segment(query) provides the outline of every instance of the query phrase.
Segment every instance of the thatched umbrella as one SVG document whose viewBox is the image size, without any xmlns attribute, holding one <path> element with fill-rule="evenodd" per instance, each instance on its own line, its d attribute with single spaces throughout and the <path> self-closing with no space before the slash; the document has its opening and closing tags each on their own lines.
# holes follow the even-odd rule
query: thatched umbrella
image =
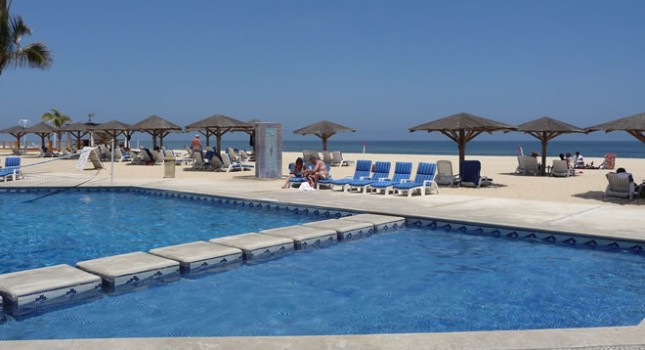
<svg viewBox="0 0 645 350">
<path fill-rule="evenodd" d="M 35 134 L 41 138 L 41 147 L 45 147 L 45 138 L 49 136 L 55 132 L 55 128 L 49 124 L 44 122 L 40 122 L 40 123 L 25 129 L 26 132 Z"/>
<path fill-rule="evenodd" d="M 517 131 L 525 132 L 541 141 L 542 151 L 542 166 L 540 170 L 541 175 L 545 175 L 547 146 L 548 141 L 560 135 L 570 133 L 584 133 L 588 132 L 565 122 L 554 119 L 547 116 L 545 116 L 520 125 L 517 127 Z"/>
<path fill-rule="evenodd" d="M 193 123 L 185 127 L 186 131 L 198 131 L 204 135 L 206 139 L 206 146 L 210 146 L 210 141 L 209 139 L 211 135 L 216 135 L 216 147 L 218 151 L 221 151 L 221 143 L 222 135 L 228 132 L 241 131 L 247 131 L 253 128 L 248 124 L 242 121 L 220 114 L 216 114 Z"/>
<path fill-rule="evenodd" d="M 157 147 L 157 139 L 159 139 L 159 146 L 163 146 L 163 138 L 167 136 L 170 132 L 181 132 L 182 128 L 179 126 L 171 122 L 156 115 L 153 115 L 149 117 L 134 124 L 130 126 L 130 131 L 138 131 L 145 132 L 151 135 L 153 139 L 153 147 Z"/>
<path fill-rule="evenodd" d="M 81 139 L 94 129 L 96 126 L 95 122 L 90 124 L 81 122 L 76 122 L 71 124 L 65 125 L 59 129 L 68 133 L 76 139 L 77 145 L 77 149 L 81 149 Z"/>
<path fill-rule="evenodd" d="M 293 132 L 296 134 L 305 135 L 312 134 L 322 139 L 323 145 L 323 151 L 327 151 L 327 139 L 339 132 L 355 132 L 356 130 L 349 127 L 344 126 L 331 122 L 324 120 L 318 122 L 302 128 L 298 129 Z"/>
<path fill-rule="evenodd" d="M 504 123 L 466 113 L 459 113 L 453 115 L 413 127 L 409 129 L 410 132 L 421 131 L 427 131 L 429 132 L 438 131 L 450 138 L 458 144 L 459 154 L 459 163 L 460 173 L 463 173 L 461 167 L 465 157 L 466 144 L 470 141 L 484 132 L 491 133 L 495 131 L 515 130 L 515 127 Z"/>
<path fill-rule="evenodd" d="M 121 133 L 126 137 L 126 147 L 127 149 L 132 135 L 134 131 L 131 129 L 131 125 L 121 122 L 117 120 L 113 120 L 99 125 L 95 128 L 95 130 L 108 134 L 112 139 L 116 140 Z"/>
<path fill-rule="evenodd" d="M 585 129 L 590 132 L 600 130 L 604 130 L 605 132 L 620 131 L 625 131 L 639 140 L 645 144 L 645 113 L 641 113 L 628 117 L 622 118 L 601 124 L 596 125 Z"/>
<path fill-rule="evenodd" d="M 15 137 L 17 141 L 18 146 L 16 147 L 20 148 L 20 141 L 22 137 L 28 133 L 25 127 L 21 126 L 17 125 L 19 126 L 15 126 L 8 128 L 0 130 L 0 133 L 5 134 L 9 134 Z"/>
</svg>

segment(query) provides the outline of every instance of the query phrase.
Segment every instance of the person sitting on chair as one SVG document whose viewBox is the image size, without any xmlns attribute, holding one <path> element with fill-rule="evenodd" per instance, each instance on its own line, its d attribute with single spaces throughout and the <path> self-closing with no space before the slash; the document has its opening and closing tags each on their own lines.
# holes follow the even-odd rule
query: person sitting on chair
<svg viewBox="0 0 645 350">
<path fill-rule="evenodd" d="M 328 171 L 326 166 L 324 162 L 314 157 L 310 157 L 310 162 L 314 169 L 304 171 L 304 173 L 307 177 L 309 185 L 315 189 L 317 184 L 318 180 L 322 179 L 326 179 L 328 175 Z"/>
<path fill-rule="evenodd" d="M 629 179 L 629 186 L 630 198 L 633 197 L 634 193 L 638 193 L 640 189 L 640 186 L 637 186 L 634 181 L 632 173 L 626 172 L 625 168 L 620 167 L 616 171 L 616 175 L 621 178 L 625 178 Z"/>
<path fill-rule="evenodd" d="M 585 168 L 585 164 L 583 156 L 581 155 L 579 151 L 576 151 L 575 153 L 574 166 L 576 168 Z"/>
<path fill-rule="evenodd" d="M 305 169 L 304 162 L 302 158 L 298 157 L 295 162 L 293 169 L 293 170 L 289 175 L 284 184 L 282 187 L 283 189 L 287 188 L 289 184 L 289 180 L 293 178 L 298 178 L 303 177 L 303 173 Z"/>
</svg>

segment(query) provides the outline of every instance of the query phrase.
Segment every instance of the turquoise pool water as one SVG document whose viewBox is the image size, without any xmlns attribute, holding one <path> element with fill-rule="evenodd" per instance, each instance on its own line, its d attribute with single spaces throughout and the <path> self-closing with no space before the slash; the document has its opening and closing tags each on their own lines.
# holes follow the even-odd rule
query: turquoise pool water
<svg viewBox="0 0 645 350">
<path fill-rule="evenodd" d="M 300 215 L 288 212 L 258 209 L 209 201 L 188 200 L 130 192 L 92 192 L 64 191 L 50 196 L 42 196 L 48 193 L 0 193 L 0 209 L 2 213 L 0 255 L 0 273 L 5 273 L 65 263 L 72 265 L 79 261 L 137 251 L 146 251 L 152 248 L 209 239 L 223 236 L 297 224 L 322 219 L 309 215 Z"/>
<path fill-rule="evenodd" d="M 587 249 L 426 229 L 407 228 L 396 232 L 376 235 L 366 239 L 340 243 L 323 249 L 289 255 L 280 259 L 190 279 L 119 296 L 105 296 L 99 300 L 78 306 L 54 311 L 20 321 L 10 320 L 0 326 L 0 339 L 23 339 L 127 337 L 292 335 L 390 333 L 523 329 L 635 325 L 645 317 L 645 288 L 644 255 Z"/>
</svg>

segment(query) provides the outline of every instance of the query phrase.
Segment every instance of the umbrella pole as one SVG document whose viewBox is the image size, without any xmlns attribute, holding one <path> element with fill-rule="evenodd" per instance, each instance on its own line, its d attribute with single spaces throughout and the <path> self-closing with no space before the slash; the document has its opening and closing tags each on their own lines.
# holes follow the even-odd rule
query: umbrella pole
<svg viewBox="0 0 645 350">
<path fill-rule="evenodd" d="M 460 174 L 464 174 L 463 173 L 462 165 L 465 159 L 465 151 L 466 145 L 465 134 L 465 130 L 460 128 L 459 133 L 458 143 L 459 153 L 459 168 Z"/>
<path fill-rule="evenodd" d="M 325 136 L 322 137 L 323 147 L 323 151 L 327 151 L 327 137 Z"/>
<path fill-rule="evenodd" d="M 540 174 L 544 176 L 546 173 L 546 159 L 547 145 L 547 141 L 546 137 L 541 140 L 542 151 L 542 165 L 540 170 Z"/>
</svg>

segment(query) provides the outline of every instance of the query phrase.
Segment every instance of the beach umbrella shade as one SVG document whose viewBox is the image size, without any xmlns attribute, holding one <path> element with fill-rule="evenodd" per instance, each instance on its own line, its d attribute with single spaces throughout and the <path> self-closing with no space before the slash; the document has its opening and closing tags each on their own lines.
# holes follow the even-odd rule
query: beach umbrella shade
<svg viewBox="0 0 645 350">
<path fill-rule="evenodd" d="M 59 130 L 66 132 L 70 135 L 76 139 L 77 149 L 81 149 L 81 142 L 82 138 L 92 131 L 98 124 L 94 123 L 75 122 L 70 124 L 65 125 Z"/>
<path fill-rule="evenodd" d="M 586 128 L 586 130 L 590 132 L 594 131 L 603 130 L 606 132 L 619 131 L 625 131 L 636 138 L 641 142 L 645 143 L 645 113 L 641 113 L 627 117 L 618 119 L 612 121 Z"/>
<path fill-rule="evenodd" d="M 242 131 L 249 132 L 251 131 L 253 127 L 244 122 L 231 117 L 220 114 L 216 114 L 211 116 L 190 124 L 185 127 L 186 131 L 197 131 L 203 134 L 206 139 L 206 146 L 210 146 L 210 136 L 213 135 L 216 137 L 216 147 L 218 151 L 221 151 L 221 142 L 222 136 L 228 132 Z"/>
<path fill-rule="evenodd" d="M 522 124 L 517 127 L 517 131 L 526 133 L 540 140 L 542 148 L 542 166 L 540 170 L 541 175 L 545 175 L 547 146 L 548 141 L 562 134 L 575 133 L 587 133 L 587 131 L 562 121 L 551 118 L 547 116 L 545 116 Z"/>
<path fill-rule="evenodd" d="M 477 116 L 467 113 L 458 113 L 410 128 L 409 132 L 422 131 L 433 132 L 437 131 L 445 135 L 457 143 L 459 152 L 459 163 L 460 173 L 463 173 L 461 167 L 465 157 L 466 144 L 484 132 L 491 133 L 495 131 L 504 131 L 515 130 L 515 126 L 510 125 L 497 121 Z"/>
<path fill-rule="evenodd" d="M 131 125 L 122 122 L 117 120 L 114 120 L 101 124 L 95 127 L 95 130 L 101 132 L 108 134 L 112 139 L 116 140 L 121 133 L 126 137 L 126 148 L 128 147 L 131 137 L 133 133 L 133 130 L 131 130 Z"/>
<path fill-rule="evenodd" d="M 13 136 L 17 139 L 18 149 L 20 146 L 20 141 L 23 136 L 27 134 L 26 129 L 25 127 L 21 126 L 14 126 L 12 127 L 0 130 L 0 133 L 4 134 L 8 134 Z"/>
<path fill-rule="evenodd" d="M 129 130 L 133 132 L 138 131 L 147 133 L 152 136 L 153 143 L 153 147 L 157 147 L 157 140 L 159 140 L 159 146 L 163 146 L 163 138 L 169 134 L 173 132 L 181 132 L 183 128 L 167 120 L 156 115 L 153 115 L 140 121 L 130 126 Z"/>
<path fill-rule="evenodd" d="M 323 145 L 323 151 L 327 151 L 327 142 L 329 138 L 339 132 L 355 132 L 355 129 L 334 123 L 326 120 L 323 120 L 318 122 L 302 128 L 298 129 L 294 131 L 295 134 L 306 135 L 312 134 L 322 139 Z"/>
<path fill-rule="evenodd" d="M 45 147 L 45 138 L 49 136 L 55 132 L 55 128 L 49 124 L 44 122 L 40 122 L 40 123 L 25 129 L 26 132 L 35 134 L 41 138 L 41 147 Z"/>
</svg>

